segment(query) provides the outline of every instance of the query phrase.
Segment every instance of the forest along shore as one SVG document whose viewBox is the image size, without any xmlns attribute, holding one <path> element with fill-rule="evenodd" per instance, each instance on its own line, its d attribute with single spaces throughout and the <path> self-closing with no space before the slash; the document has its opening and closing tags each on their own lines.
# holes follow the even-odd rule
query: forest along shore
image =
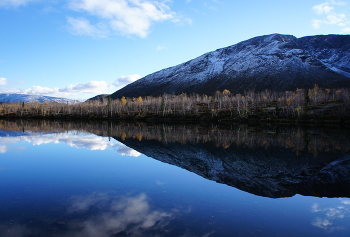
<svg viewBox="0 0 350 237">
<path fill-rule="evenodd" d="M 223 122 L 257 122 L 280 123 L 313 123 L 350 124 L 350 89 L 345 88 L 339 89 L 324 89 L 316 85 L 311 89 L 299 89 L 295 91 L 275 92 L 267 90 L 260 92 L 249 91 L 243 94 L 233 94 L 227 90 L 217 92 L 212 96 L 193 94 L 189 95 L 185 94 L 175 95 L 165 94 L 159 97 L 152 97 L 122 98 L 113 100 L 109 97 L 99 100 L 90 100 L 77 104 L 55 103 L 42 103 L 36 102 L 26 103 L 22 102 L 14 103 L 0 103 L 0 118 L 70 119 L 109 120 L 137 120 L 146 121 L 193 122 L 200 121 Z"/>
</svg>

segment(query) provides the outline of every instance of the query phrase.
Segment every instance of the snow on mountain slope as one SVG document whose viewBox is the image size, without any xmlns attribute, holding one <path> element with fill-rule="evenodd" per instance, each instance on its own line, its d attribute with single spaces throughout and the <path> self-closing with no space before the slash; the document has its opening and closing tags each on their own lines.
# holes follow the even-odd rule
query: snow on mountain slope
<svg viewBox="0 0 350 237">
<path fill-rule="evenodd" d="M 172 67 L 164 69 L 146 76 L 113 93 L 111 98 L 118 98 L 122 96 L 131 97 L 152 95 L 156 96 L 166 93 L 174 94 L 189 93 L 195 93 L 212 94 L 219 90 L 229 89 L 232 93 L 241 93 L 247 90 L 253 90 L 258 91 L 266 89 L 277 90 L 294 90 L 298 88 L 309 88 L 317 84 L 323 87 L 350 87 L 350 49 L 350 36 L 338 35 L 304 37 L 299 39 L 290 35 L 273 34 L 265 36 L 256 37 L 231 46 L 207 53 L 185 63 Z"/>
<path fill-rule="evenodd" d="M 73 104 L 78 103 L 78 101 L 65 98 L 52 97 L 48 96 L 37 95 L 21 94 L 4 93 L 0 93 L 0 102 L 12 103 L 23 102 L 27 103 L 36 101 L 42 103 L 46 102 L 61 103 L 66 103 Z"/>
<path fill-rule="evenodd" d="M 347 77 L 350 77 L 350 45 L 349 41 L 350 39 L 348 35 L 322 35 L 317 37 L 304 37 L 298 40 L 298 44 L 305 50 L 309 52 L 316 58 L 329 68 L 334 71 Z"/>
</svg>

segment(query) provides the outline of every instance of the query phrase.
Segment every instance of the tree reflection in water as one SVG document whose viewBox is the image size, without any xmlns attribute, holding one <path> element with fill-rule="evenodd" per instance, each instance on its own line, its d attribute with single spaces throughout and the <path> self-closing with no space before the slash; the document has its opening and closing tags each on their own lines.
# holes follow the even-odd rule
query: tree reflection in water
<svg viewBox="0 0 350 237">
<path fill-rule="evenodd" d="M 59 195 L 59 187 L 50 187 L 50 180 L 42 180 L 46 173 L 34 182 L 28 181 L 25 175 L 34 175 L 39 172 L 27 157 L 23 156 L 23 170 L 27 170 L 26 164 L 32 169 L 22 176 L 19 171 L 14 173 L 23 178 L 17 187 L 13 189 L 11 182 L 16 183 L 16 175 L 11 176 L 6 167 L 0 167 L 1 173 L 12 181 L 4 185 L 6 193 L 0 197 L 3 205 L 8 202 L 12 205 L 7 211 L 5 204 L 2 210 L 6 210 L 11 218 L 0 225 L 0 234 L 6 237 L 49 236 L 57 237 L 68 236 L 76 237 L 85 236 L 219 236 L 226 231 L 222 236 L 228 236 L 230 228 L 240 229 L 242 236 L 254 236 L 264 232 L 268 237 L 275 233 L 272 229 L 280 219 L 286 221 L 289 217 L 273 208 L 276 203 L 290 203 L 285 199 L 280 199 L 276 202 L 273 198 L 289 197 L 299 194 L 306 196 L 329 197 L 350 197 L 350 130 L 322 127 L 258 126 L 252 127 L 244 125 L 225 127 L 213 126 L 157 125 L 102 123 L 64 122 L 50 121 L 23 121 L 0 121 L 0 134 L 1 138 L 0 153 L 7 155 L 14 149 L 22 152 L 25 144 L 18 145 L 17 142 L 26 142 L 36 146 L 51 143 L 62 143 L 78 149 L 84 148 L 97 151 L 111 149 L 111 160 L 115 161 L 115 151 L 122 155 L 139 157 L 137 161 L 145 160 L 142 154 L 165 163 L 171 164 L 206 178 L 226 185 L 216 185 L 214 191 L 219 186 L 232 190 L 228 185 L 255 195 L 244 194 L 247 199 L 242 203 L 232 195 L 226 200 L 215 193 L 210 198 L 194 196 L 190 205 L 186 205 L 185 191 L 192 192 L 189 187 L 194 188 L 196 184 L 183 189 L 173 186 L 172 197 L 166 196 L 170 203 L 158 205 L 163 196 L 158 196 L 160 188 L 153 194 L 142 181 L 145 177 L 136 172 L 143 169 L 129 169 L 133 172 L 128 177 L 115 175 L 114 170 L 107 171 L 109 162 L 103 163 L 104 159 L 96 159 L 92 154 L 89 160 L 91 166 L 101 165 L 93 178 L 89 179 L 90 173 L 83 174 L 87 166 L 80 170 L 81 163 L 85 163 L 85 156 L 74 164 L 69 156 L 62 167 L 56 170 L 54 165 L 63 162 L 59 154 L 49 168 L 57 175 L 56 183 L 61 189 L 72 191 L 59 201 L 53 196 L 53 201 L 45 204 L 60 203 L 58 208 L 54 210 L 56 216 L 49 220 L 51 210 L 40 210 L 45 217 L 32 215 L 31 211 L 39 206 L 41 196 L 44 197 L 49 189 Z M 349 200 L 344 198 L 338 205 L 331 206 L 323 199 L 305 204 L 303 213 L 309 215 L 304 222 L 308 225 L 305 229 L 312 228 L 328 232 L 333 232 L 347 228 L 344 220 L 348 220 L 349 212 Z M 154 185 L 168 188 L 177 181 L 164 179 L 160 171 L 160 176 L 154 176 Z M 24 216 L 30 220 L 16 214 L 25 206 L 26 194 L 33 194 L 33 199 Z M 108 189 L 102 191 L 95 188 L 112 181 L 119 181 L 110 188 L 122 187 L 120 193 L 114 190 Z M 78 170 L 79 174 L 67 178 L 59 173 L 66 170 L 65 165 L 74 166 L 69 172 Z M 132 190 L 124 185 L 123 180 L 132 182 L 135 175 L 138 179 L 132 185 Z M 89 191 L 74 190 L 85 181 Z M 197 219 L 190 224 L 191 229 L 187 230 L 187 223 L 193 216 Z M 181 205 L 173 205 L 179 198 L 183 198 Z M 21 182 L 31 185 L 32 190 L 22 186 Z M 225 206 L 219 208 L 220 204 L 217 200 L 223 201 Z M 293 212 L 293 207 L 286 207 L 284 209 Z M 74 185 L 70 183 L 70 178 L 76 179 Z M 175 228 L 177 223 L 181 223 L 180 230 Z M 47 185 L 43 190 L 36 185 Z M 274 210 L 265 210 L 265 201 L 267 206 Z M 297 212 L 294 217 L 297 221 L 300 217 Z M 214 212 L 220 219 L 206 211 Z M 203 202 L 195 206 L 199 198 Z M 20 221 L 11 221 L 14 216 Z M 24 198 L 19 201 L 10 198 Z M 12 215 L 12 207 L 17 212 Z M 290 229 L 291 235 L 297 233 Z M 144 185 L 141 191 L 138 185 Z M 261 200 L 261 205 L 254 201 Z M 212 195 L 206 192 L 200 194 Z M 212 201 L 216 203 L 209 207 Z M 254 195 L 268 197 L 263 198 Z"/>
</svg>

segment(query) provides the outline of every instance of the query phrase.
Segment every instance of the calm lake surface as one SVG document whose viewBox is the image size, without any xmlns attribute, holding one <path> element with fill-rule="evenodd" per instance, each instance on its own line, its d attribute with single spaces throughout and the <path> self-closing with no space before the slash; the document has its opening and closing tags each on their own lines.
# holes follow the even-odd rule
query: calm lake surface
<svg viewBox="0 0 350 237">
<path fill-rule="evenodd" d="M 85 237 L 134 236 L 201 236 L 205 237 L 226 236 L 350 236 L 350 133 L 347 129 L 303 127 L 259 127 L 237 126 L 227 128 L 191 126 L 141 125 L 98 123 L 94 124 L 38 121 L 0 121 L 0 236 L 7 237 L 60 236 Z"/>
</svg>

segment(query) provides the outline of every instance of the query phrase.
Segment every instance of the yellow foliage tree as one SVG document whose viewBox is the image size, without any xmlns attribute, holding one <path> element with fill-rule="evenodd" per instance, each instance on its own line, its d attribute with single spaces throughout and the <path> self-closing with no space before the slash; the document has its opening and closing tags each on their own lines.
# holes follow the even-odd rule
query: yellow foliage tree
<svg viewBox="0 0 350 237">
<path fill-rule="evenodd" d="M 143 100 L 141 96 L 140 96 L 136 98 L 135 97 L 135 102 L 139 103 L 143 102 Z"/>
<path fill-rule="evenodd" d="M 125 132 L 124 131 L 121 135 L 121 140 L 125 141 L 123 140 L 125 140 L 127 136 Z"/>
<path fill-rule="evenodd" d="M 227 89 L 223 90 L 222 94 L 223 93 L 224 94 L 230 94 L 232 93 L 228 90 Z"/>
<path fill-rule="evenodd" d="M 126 98 L 124 96 L 120 99 L 122 106 L 125 106 L 127 102 Z"/>
</svg>

